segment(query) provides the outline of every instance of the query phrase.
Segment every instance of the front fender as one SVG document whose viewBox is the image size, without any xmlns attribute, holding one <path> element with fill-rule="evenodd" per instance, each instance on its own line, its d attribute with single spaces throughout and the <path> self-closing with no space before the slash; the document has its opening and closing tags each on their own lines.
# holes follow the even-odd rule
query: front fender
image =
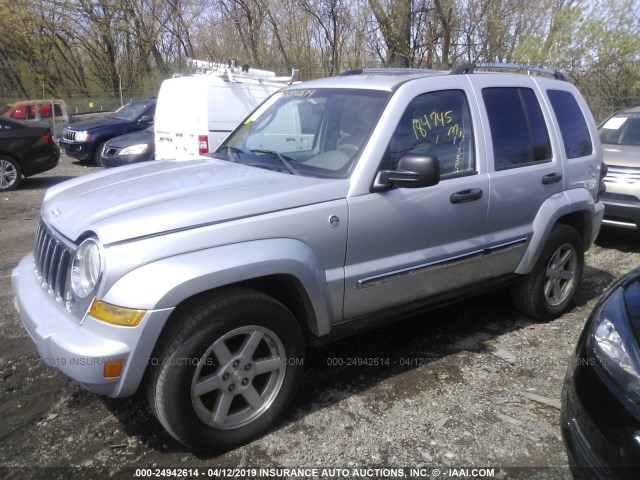
<svg viewBox="0 0 640 480">
<path fill-rule="evenodd" d="M 604 213 L 604 205 L 600 202 L 595 202 L 590 191 L 582 188 L 568 190 L 552 196 L 543 203 L 533 222 L 533 234 L 527 250 L 515 272 L 519 274 L 527 274 L 531 272 L 542 250 L 551 231 L 556 224 L 563 222 L 563 217 L 578 214 L 582 215 L 583 231 L 578 232 L 583 239 L 585 251 L 590 248 L 598 234 Z"/>
<path fill-rule="evenodd" d="M 285 238 L 251 241 L 228 245 L 177 255 L 146 264 L 128 273 L 114 283 L 103 298 L 105 302 L 127 307 L 143 309 L 159 309 L 172 308 L 196 294 L 219 287 L 271 275 L 289 275 L 297 279 L 306 292 L 315 315 L 315 325 L 310 325 L 312 332 L 320 336 L 329 333 L 334 305 L 327 281 L 328 273 L 320 259 L 311 248 L 299 240 Z"/>
</svg>

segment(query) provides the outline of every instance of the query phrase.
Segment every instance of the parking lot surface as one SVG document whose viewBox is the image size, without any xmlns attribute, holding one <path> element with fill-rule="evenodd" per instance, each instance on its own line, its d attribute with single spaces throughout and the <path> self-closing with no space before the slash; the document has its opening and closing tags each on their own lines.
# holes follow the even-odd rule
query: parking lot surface
<svg viewBox="0 0 640 480">
<path fill-rule="evenodd" d="M 305 360 L 306 374 L 300 395 L 278 429 L 250 444 L 220 456 L 197 455 L 174 441 L 153 417 L 142 395 L 116 400 L 91 394 L 41 361 L 14 308 L 10 277 L 14 265 L 31 250 L 41 202 L 47 187 L 99 168 L 75 163 L 63 155 L 57 169 L 25 181 L 19 190 L 0 194 L 0 426 L 0 477 L 26 479 L 24 467 L 87 467 L 83 470 L 60 470 L 65 477 L 89 478 L 86 473 L 96 469 L 93 478 L 133 477 L 132 468 L 190 468 L 194 467 L 287 468 L 493 468 L 501 478 L 514 478 L 514 467 L 524 467 L 531 475 L 543 478 L 570 478 L 559 426 L 560 391 L 568 360 L 586 320 L 599 295 L 617 278 L 640 265 L 640 236 L 620 231 L 603 231 L 594 247 L 587 253 L 584 273 L 573 310 L 549 323 L 537 323 L 515 311 L 505 290 L 418 316 L 311 351 Z M 29 472 L 29 477 L 51 478 L 52 471 L 44 469 Z"/>
</svg>

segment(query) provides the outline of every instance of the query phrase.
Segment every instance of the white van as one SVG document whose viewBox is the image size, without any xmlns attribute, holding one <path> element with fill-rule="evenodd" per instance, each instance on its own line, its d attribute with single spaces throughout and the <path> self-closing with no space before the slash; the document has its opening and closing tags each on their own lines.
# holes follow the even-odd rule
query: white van
<svg viewBox="0 0 640 480">
<path fill-rule="evenodd" d="M 295 71 L 293 77 L 276 77 L 274 72 L 200 61 L 192 60 L 191 65 L 198 70 L 206 72 L 188 76 L 181 76 L 165 80 L 160 87 L 155 114 L 155 137 L 156 159 L 166 159 L 183 158 L 213 151 L 222 143 L 227 136 L 250 112 L 273 93 L 287 85 L 294 79 Z"/>
</svg>

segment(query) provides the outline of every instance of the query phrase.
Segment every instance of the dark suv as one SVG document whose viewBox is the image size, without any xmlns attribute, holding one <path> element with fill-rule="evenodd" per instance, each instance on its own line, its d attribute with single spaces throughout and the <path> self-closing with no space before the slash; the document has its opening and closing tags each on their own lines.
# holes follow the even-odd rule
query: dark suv
<svg viewBox="0 0 640 480">
<path fill-rule="evenodd" d="M 98 159 L 103 146 L 109 139 L 129 133 L 143 130 L 153 124 L 156 104 L 155 98 L 130 102 L 118 110 L 111 116 L 99 119 L 76 123 L 65 129 L 60 144 L 68 156 L 75 158 L 81 161 L 93 161 L 98 163 Z"/>
</svg>

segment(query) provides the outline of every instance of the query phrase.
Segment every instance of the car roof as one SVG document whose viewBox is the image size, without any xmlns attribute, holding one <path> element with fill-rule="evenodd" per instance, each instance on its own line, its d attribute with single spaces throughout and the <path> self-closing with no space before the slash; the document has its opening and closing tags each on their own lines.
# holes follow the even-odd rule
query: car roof
<svg viewBox="0 0 640 480">
<path fill-rule="evenodd" d="M 6 104 L 7 107 L 11 106 L 12 107 L 18 107 L 26 105 L 35 104 L 41 104 L 45 103 L 48 104 L 52 102 L 57 103 L 62 102 L 62 100 L 58 99 L 52 99 L 54 100 L 48 99 L 39 99 L 37 100 L 23 100 L 12 102 Z"/>
<path fill-rule="evenodd" d="M 306 89 L 323 88 L 344 88 L 373 90 L 392 91 L 405 82 L 416 79 L 428 77 L 447 75 L 449 71 L 441 71 L 421 69 L 410 69 L 361 69 L 348 71 L 339 76 L 307 81 L 302 83 L 294 84 L 282 90 L 294 90 L 302 88 Z"/>
<path fill-rule="evenodd" d="M 615 114 L 630 113 L 640 113 L 640 104 L 634 106 L 617 111 Z"/>
</svg>

